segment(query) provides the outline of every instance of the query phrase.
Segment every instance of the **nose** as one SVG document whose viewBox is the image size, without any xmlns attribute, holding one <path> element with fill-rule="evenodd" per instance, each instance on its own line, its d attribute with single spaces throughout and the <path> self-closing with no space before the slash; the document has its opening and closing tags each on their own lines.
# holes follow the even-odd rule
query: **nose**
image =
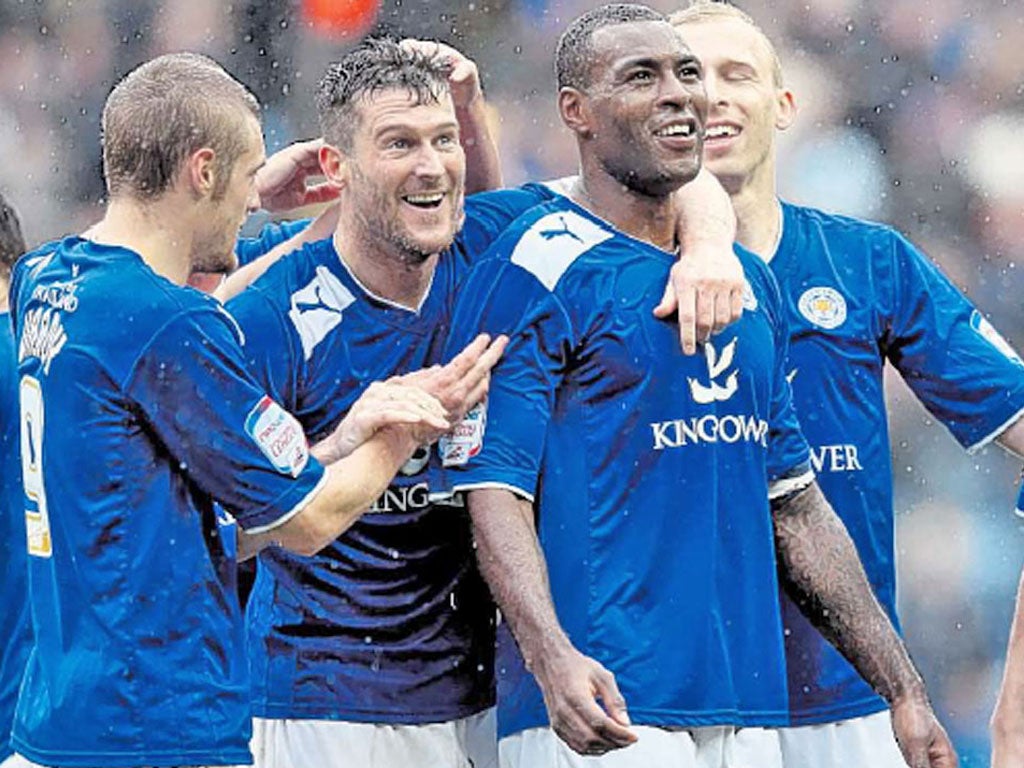
<svg viewBox="0 0 1024 768">
<path fill-rule="evenodd" d="M 441 155 L 435 147 L 429 142 L 423 142 L 418 153 L 415 171 L 418 176 L 425 177 L 441 177 L 444 173 L 444 165 L 442 161 Z"/>
<path fill-rule="evenodd" d="M 722 105 L 726 103 L 726 97 L 725 92 L 720 86 L 719 78 L 715 72 L 709 69 L 705 72 L 704 83 L 708 100 L 711 105 Z"/>
<path fill-rule="evenodd" d="M 659 105 L 681 108 L 685 106 L 691 99 L 691 91 L 682 81 L 675 72 L 671 72 L 666 74 L 662 79 L 658 99 Z"/>
<path fill-rule="evenodd" d="M 257 189 L 254 184 L 250 191 L 246 204 L 247 213 L 251 214 L 261 209 L 261 200 Z"/>
</svg>

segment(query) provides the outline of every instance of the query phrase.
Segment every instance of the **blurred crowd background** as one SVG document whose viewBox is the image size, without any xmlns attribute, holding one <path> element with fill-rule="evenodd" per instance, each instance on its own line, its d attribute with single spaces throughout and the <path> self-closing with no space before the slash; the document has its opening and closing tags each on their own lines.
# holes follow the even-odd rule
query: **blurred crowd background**
<svg viewBox="0 0 1024 768">
<path fill-rule="evenodd" d="M 1024 252 L 1024 3 L 1007 0 L 739 0 L 777 43 L 789 84 L 795 91 L 801 115 L 781 143 L 781 193 L 789 200 L 892 223 L 925 250 L 982 309 L 1017 348 L 1024 348 L 1024 313 L 1020 301 Z M 572 173 L 574 150 L 553 109 L 552 54 L 559 30 L 595 0 L 175 0 L 0 0 L 0 186 L 20 211 L 31 243 L 81 229 L 98 214 L 103 194 L 98 133 L 102 100 L 117 79 L 142 60 L 169 50 L 197 50 L 212 55 L 256 91 L 265 107 L 265 130 L 269 149 L 317 134 L 311 94 L 325 64 L 368 29 L 449 41 L 477 60 L 495 115 L 508 184 Z M 1020 463 L 993 447 L 968 457 L 913 399 L 897 377 L 890 377 L 902 614 L 909 644 L 967 767 L 987 765 L 987 720 L 998 684 L 1016 582 L 1024 555 L 1024 522 L 1012 513 Z M 665 12 L 678 7 L 668 0 L 648 3 Z"/>
</svg>

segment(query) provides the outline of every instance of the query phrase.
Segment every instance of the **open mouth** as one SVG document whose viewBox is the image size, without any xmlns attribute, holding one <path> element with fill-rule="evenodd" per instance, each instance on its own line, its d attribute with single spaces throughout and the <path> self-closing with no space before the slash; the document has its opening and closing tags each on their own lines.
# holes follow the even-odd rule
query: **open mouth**
<svg viewBox="0 0 1024 768">
<path fill-rule="evenodd" d="M 654 135 L 660 138 L 691 138 L 696 136 L 696 125 L 691 121 L 683 121 L 669 124 L 654 131 Z"/>
<path fill-rule="evenodd" d="M 446 194 L 442 192 L 434 192 L 432 193 L 425 193 L 411 194 L 402 196 L 403 201 L 415 207 L 426 210 L 435 209 L 440 206 Z"/>
<path fill-rule="evenodd" d="M 742 131 L 738 126 L 729 124 L 715 124 L 707 127 L 705 134 L 705 138 L 709 140 L 724 139 L 733 137 L 738 135 Z"/>
</svg>

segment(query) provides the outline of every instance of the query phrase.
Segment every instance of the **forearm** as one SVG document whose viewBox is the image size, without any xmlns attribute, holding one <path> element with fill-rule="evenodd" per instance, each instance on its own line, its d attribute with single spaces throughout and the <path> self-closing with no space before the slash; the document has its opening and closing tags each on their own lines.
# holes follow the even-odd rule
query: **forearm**
<svg viewBox="0 0 1024 768">
<path fill-rule="evenodd" d="M 337 224 L 339 207 L 336 203 L 326 209 L 311 222 L 309 226 L 291 238 L 279 244 L 247 265 L 241 267 L 231 274 L 211 293 L 223 303 L 238 295 L 284 256 L 301 248 L 307 243 L 315 242 L 328 237 L 332 234 Z"/>
<path fill-rule="evenodd" d="M 239 560 L 247 559 L 266 546 L 274 544 L 304 555 L 313 555 L 338 537 L 364 513 L 385 490 L 400 468 L 417 447 L 417 443 L 405 431 L 397 429 L 383 429 L 346 456 L 325 466 L 325 481 L 320 490 L 303 509 L 284 523 L 266 532 L 252 535 L 244 534 L 240 537 Z M 310 451 L 315 456 L 331 459 L 333 452 L 324 442 Z"/>
<path fill-rule="evenodd" d="M 545 559 L 536 533 L 532 505 L 506 490 L 472 490 L 467 497 L 480 569 L 519 645 L 528 668 L 535 672 L 539 662 L 549 653 L 569 646 L 569 642 L 557 618 L 551 596 Z"/>
<path fill-rule="evenodd" d="M 995 439 L 1004 449 L 1014 454 L 1020 458 L 1024 458 L 1024 417 L 1018 418 Z"/>
<path fill-rule="evenodd" d="M 468 105 L 456 108 L 456 113 L 460 128 L 461 141 L 466 157 L 466 169 L 465 190 L 469 194 L 501 188 L 503 182 L 497 146 L 489 126 L 486 103 L 482 97 L 474 98 Z"/>
<path fill-rule="evenodd" d="M 694 253 L 706 248 L 716 249 L 720 252 L 730 253 L 736 236 L 736 218 L 729 196 L 714 176 L 703 167 L 695 178 L 674 194 L 674 201 L 679 221 L 677 232 L 682 254 Z"/>
<path fill-rule="evenodd" d="M 1013 619 L 1011 626 L 1003 676 L 992 720 L 991 726 L 994 749 L 1024 757 L 1024 573 L 1022 573 L 1021 582 L 1018 588 Z"/>
<path fill-rule="evenodd" d="M 890 705 L 907 697 L 924 697 L 924 685 L 892 624 L 874 595 L 859 559 L 854 545 L 841 521 L 831 508 L 817 485 L 813 486 L 772 505 L 780 578 L 785 589 L 809 619 Z"/>
</svg>

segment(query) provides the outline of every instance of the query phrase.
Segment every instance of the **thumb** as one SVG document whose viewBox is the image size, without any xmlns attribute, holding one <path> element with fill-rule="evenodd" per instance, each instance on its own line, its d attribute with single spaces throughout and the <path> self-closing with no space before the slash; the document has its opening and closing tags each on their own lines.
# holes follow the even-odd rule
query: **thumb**
<svg viewBox="0 0 1024 768">
<path fill-rule="evenodd" d="M 663 319 L 668 317 L 676 311 L 678 307 L 677 298 L 671 281 L 666 284 L 660 303 L 653 310 L 654 316 Z"/>
</svg>

